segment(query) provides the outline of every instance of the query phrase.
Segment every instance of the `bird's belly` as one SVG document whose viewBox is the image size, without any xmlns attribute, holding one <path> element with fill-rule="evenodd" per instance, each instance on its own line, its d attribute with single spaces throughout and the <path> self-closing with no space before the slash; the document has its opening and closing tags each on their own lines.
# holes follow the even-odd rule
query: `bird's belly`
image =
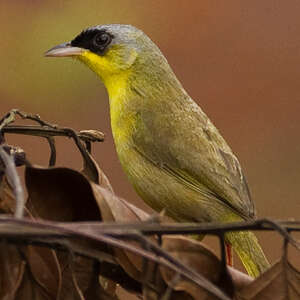
<svg viewBox="0 0 300 300">
<path fill-rule="evenodd" d="M 199 222 L 224 221 L 232 218 L 232 211 L 217 199 L 207 197 L 192 189 L 180 182 L 177 178 L 160 167 L 152 163 L 132 148 L 128 147 L 125 151 L 118 151 L 119 158 L 121 162 L 122 166 L 130 181 L 139 195 L 150 207 L 159 212 L 164 210 L 167 215 L 178 221 L 185 222 Z"/>
</svg>

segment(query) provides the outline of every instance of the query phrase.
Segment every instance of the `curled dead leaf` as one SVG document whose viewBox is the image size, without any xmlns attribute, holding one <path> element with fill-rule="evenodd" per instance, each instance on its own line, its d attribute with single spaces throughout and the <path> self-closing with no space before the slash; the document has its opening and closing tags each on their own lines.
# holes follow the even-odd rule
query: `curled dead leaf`
<svg viewBox="0 0 300 300">
<path fill-rule="evenodd" d="M 102 213 L 103 221 L 108 222 L 132 222 L 145 221 L 150 218 L 150 215 L 133 205 L 129 203 L 125 200 L 119 197 L 114 194 L 109 190 L 97 184 L 91 183 L 95 198 L 97 202 Z"/>
<path fill-rule="evenodd" d="M 30 268 L 30 272 L 35 281 L 47 291 L 51 298 L 56 298 L 61 288 L 61 278 L 60 274 L 61 270 L 54 251 L 50 249 L 42 247 L 36 247 L 28 246 L 26 247 L 22 247 L 22 252 L 27 264 L 27 267 Z"/>
<path fill-rule="evenodd" d="M 46 168 L 34 166 L 25 168 L 25 179 L 28 192 L 28 207 L 34 216 L 49 220 L 65 222 L 68 221 L 84 221 L 101 220 L 101 214 L 93 194 L 89 181 L 80 172 L 67 168 Z"/>
<path fill-rule="evenodd" d="M 113 189 L 107 177 L 95 160 L 87 151 L 84 156 L 83 154 L 84 167 L 82 171 L 82 172 L 90 181 L 91 182 L 95 183 L 112 192 L 113 192 Z"/>
<path fill-rule="evenodd" d="M 103 219 L 103 221 L 110 222 L 137 222 L 145 220 L 150 216 L 138 208 L 130 204 L 123 199 L 119 198 L 108 190 L 96 184 L 92 184 L 92 186 L 96 200 L 100 208 Z M 143 258 L 132 253 L 118 248 L 114 248 L 114 252 L 118 261 L 125 271 L 132 277 L 136 280 L 140 281 L 145 277 L 144 270 L 145 264 L 144 266 L 145 261 Z M 130 244 L 142 249 L 142 245 L 139 242 L 131 241 L 128 241 Z M 155 266 L 151 263 L 149 263 L 147 267 L 147 271 L 151 272 Z"/>
<path fill-rule="evenodd" d="M 25 175 L 26 184 L 29 198 L 28 203 L 28 207 L 35 217 L 62 222 L 71 221 L 101 221 L 101 213 L 95 200 L 90 183 L 86 177 L 79 172 L 66 168 L 44 168 L 31 166 L 26 168 Z M 91 292 L 89 284 L 99 276 L 93 270 L 96 262 L 83 257 L 74 257 L 72 269 L 67 258 L 68 254 L 61 252 L 54 253 L 58 262 L 52 261 L 52 267 L 56 262 L 63 271 L 60 275 L 62 288 L 60 294 L 63 299 L 73 299 L 74 295 L 84 295 Z M 36 268 L 36 273 L 41 273 L 43 264 Z M 105 244 L 102 246 L 104 252 L 109 252 Z M 49 259 L 51 252 L 44 259 Z M 76 277 L 76 281 L 72 280 Z"/>
<path fill-rule="evenodd" d="M 282 259 L 276 263 L 269 269 L 259 277 L 248 285 L 237 291 L 235 299 L 240 300 L 279 300 L 283 299 L 290 300 L 295 300 L 300 299 L 300 272 L 293 267 L 286 259 L 284 256 Z"/>
<path fill-rule="evenodd" d="M 233 295 L 233 284 L 229 274 L 224 270 L 221 262 L 215 254 L 201 242 L 182 236 L 167 236 L 163 238 L 162 248 L 185 265 L 190 267 L 195 271 L 200 274 L 208 280 L 218 286 L 229 295 Z M 217 299 L 205 290 L 182 278 L 178 278 L 177 274 L 169 270 L 164 267 L 160 266 L 160 270 L 165 281 L 170 286 L 176 291 L 181 291 L 193 297 L 193 299 Z"/>
<path fill-rule="evenodd" d="M 22 258 L 19 251 L 15 245 L 11 245 L 2 240 L 0 243 L 0 275 L 1 273 L 0 280 L 0 299 L 15 299 L 16 294 L 21 284 L 25 270 L 26 262 Z"/>
<path fill-rule="evenodd" d="M 0 176 L 0 211 L 1 213 L 12 214 L 14 213 L 15 209 L 16 202 L 13 190 L 11 185 L 8 181 L 7 177 L 3 174 L 4 175 Z"/>
</svg>

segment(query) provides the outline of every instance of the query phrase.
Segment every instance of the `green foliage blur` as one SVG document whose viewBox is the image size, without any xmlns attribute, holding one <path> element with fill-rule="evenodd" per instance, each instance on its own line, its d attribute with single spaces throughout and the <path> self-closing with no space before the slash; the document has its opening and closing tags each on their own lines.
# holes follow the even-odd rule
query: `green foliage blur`
<svg viewBox="0 0 300 300">
<path fill-rule="evenodd" d="M 145 208 L 123 174 L 115 152 L 109 124 L 109 111 L 107 97 L 104 87 L 91 71 L 71 59 L 54 59 L 42 57 L 45 51 L 59 43 L 70 40 L 83 29 L 92 25 L 107 23 L 129 23 L 142 29 L 160 46 L 186 89 L 212 119 L 239 158 L 249 183 L 258 211 L 258 215 L 280 219 L 293 218 L 299 219 L 300 211 L 299 183 L 300 179 L 300 116 L 300 34 L 299 1 L 258 1 L 225 1 L 209 0 L 184 2 L 179 0 L 153 1 L 95 0 L 88 1 L 70 0 L 0 0 L 0 100 L 1 114 L 12 108 L 19 108 L 27 112 L 38 113 L 48 121 L 77 129 L 101 129 L 106 135 L 106 142 L 95 147 L 95 156 L 106 173 L 118 194 Z M 13 137 L 8 141 L 23 147 L 32 161 L 41 164 L 47 164 L 48 146 L 38 139 Z M 69 142 L 59 139 L 59 164 L 79 168 L 79 157 Z M 281 250 L 269 235 L 265 235 L 262 242 L 268 256 L 273 260 L 278 256 Z"/>
</svg>

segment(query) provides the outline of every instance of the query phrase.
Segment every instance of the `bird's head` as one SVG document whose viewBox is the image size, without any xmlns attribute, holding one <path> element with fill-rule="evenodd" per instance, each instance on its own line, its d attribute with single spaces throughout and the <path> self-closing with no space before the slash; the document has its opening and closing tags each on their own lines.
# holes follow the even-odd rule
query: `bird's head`
<svg viewBox="0 0 300 300">
<path fill-rule="evenodd" d="M 46 52 L 44 56 L 51 57 L 71 57 L 79 60 L 85 64 L 99 76 L 104 83 L 108 91 L 110 98 L 114 98 L 127 88 L 134 86 L 132 90 L 139 91 L 141 95 L 145 93 L 146 86 L 149 94 L 160 93 L 166 94 L 165 90 L 168 84 L 180 86 L 166 59 L 157 46 L 153 43 L 149 37 L 140 30 L 131 25 L 111 24 L 109 25 L 100 25 L 87 28 L 78 35 L 71 41 L 55 46 Z"/>
<path fill-rule="evenodd" d="M 63 43 L 52 48 L 44 54 L 48 57 L 73 57 L 83 62 L 91 69 L 100 76 L 104 83 L 116 75 L 120 76 L 129 71 L 138 57 L 142 63 L 150 56 L 162 56 L 159 50 L 155 45 L 142 31 L 130 25 L 110 24 L 112 25 L 100 25 L 88 28 L 83 31 L 70 42 Z M 158 55 L 154 55 L 156 51 Z"/>
</svg>

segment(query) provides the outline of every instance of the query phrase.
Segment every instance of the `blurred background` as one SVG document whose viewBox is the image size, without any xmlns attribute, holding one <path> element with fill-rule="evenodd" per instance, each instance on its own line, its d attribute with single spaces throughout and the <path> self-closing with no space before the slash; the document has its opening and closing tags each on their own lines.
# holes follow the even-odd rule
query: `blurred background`
<svg viewBox="0 0 300 300">
<path fill-rule="evenodd" d="M 300 179 L 300 67 L 300 2 L 295 0 L 247 1 L 234 0 L 228 1 L 207 0 L 183 2 L 179 0 L 161 1 L 94 0 L 90 1 L 72 0 L 28 0 L 20 1 L 0 0 L 0 24 L 1 28 L 0 51 L 0 110 L 1 116 L 12 108 L 18 108 L 28 112 L 37 113 L 50 122 L 78 129 L 99 129 L 106 134 L 106 142 L 94 146 L 94 155 L 119 195 L 143 208 L 144 204 L 139 199 L 123 174 L 115 152 L 110 127 L 108 100 L 105 88 L 92 72 L 82 65 L 70 59 L 52 59 L 43 57 L 43 53 L 56 44 L 70 40 L 83 29 L 92 25 L 106 23 L 129 23 L 142 29 L 158 44 L 188 92 L 212 119 L 239 158 L 255 201 L 259 217 L 269 217 L 277 219 L 299 219 L 300 209 L 299 185 Z M 10 136 L 8 141 L 24 148 L 30 161 L 46 166 L 49 152 L 46 142 L 36 138 Z M 58 142 L 58 164 L 80 169 L 81 160 L 71 141 L 60 138 Z M 282 246 L 275 234 L 263 234 L 262 244 L 271 262 L 280 256 Z M 295 264 L 300 268 L 299 256 Z"/>
</svg>

